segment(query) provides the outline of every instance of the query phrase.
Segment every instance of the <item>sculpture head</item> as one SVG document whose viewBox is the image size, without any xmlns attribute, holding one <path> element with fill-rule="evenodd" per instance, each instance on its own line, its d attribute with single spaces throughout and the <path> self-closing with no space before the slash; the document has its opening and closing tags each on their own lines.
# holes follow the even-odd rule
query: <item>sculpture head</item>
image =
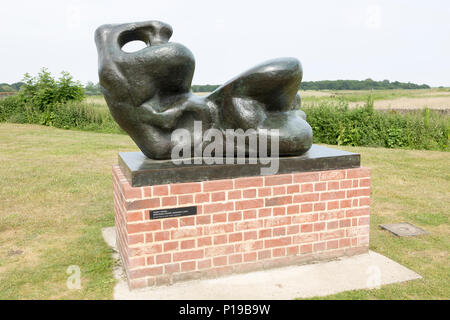
<svg viewBox="0 0 450 320">
<path fill-rule="evenodd" d="M 181 44 L 168 42 L 172 34 L 172 29 L 170 25 L 157 21 L 147 21 L 149 22 L 100 26 L 95 33 L 95 39 L 99 55 L 99 72 L 100 84 L 115 101 L 124 101 L 128 103 L 131 101 L 137 106 L 157 95 L 164 97 L 176 94 L 189 92 L 195 67 L 195 61 L 191 51 Z M 127 43 L 136 40 L 143 41 L 148 46 L 138 51 L 129 53 L 121 49 Z"/>
</svg>

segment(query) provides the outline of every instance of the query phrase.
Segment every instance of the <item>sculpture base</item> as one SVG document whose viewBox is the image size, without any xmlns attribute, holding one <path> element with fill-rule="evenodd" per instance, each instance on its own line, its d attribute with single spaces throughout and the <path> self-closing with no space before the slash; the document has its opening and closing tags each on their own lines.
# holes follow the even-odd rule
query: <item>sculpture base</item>
<svg viewBox="0 0 450 320">
<path fill-rule="evenodd" d="M 115 221 L 117 233 L 117 242 L 121 258 L 127 275 L 130 288 L 167 284 L 184 280 L 215 277 L 223 275 L 327 259 L 367 252 L 369 237 L 370 169 L 359 167 L 359 154 L 343 154 L 339 156 L 349 156 L 349 168 L 345 168 L 345 161 L 337 159 L 317 160 L 322 163 L 339 163 L 340 168 L 331 170 L 322 169 L 300 172 L 304 166 L 285 168 L 284 173 L 275 175 L 244 177 L 233 176 L 227 179 L 178 183 L 156 183 L 145 186 L 133 187 L 127 171 L 122 168 L 124 164 L 113 167 Z M 208 170 L 224 171 L 223 167 L 210 166 Z M 121 159 L 127 159 L 127 153 L 121 153 Z M 293 163 L 302 163 L 297 159 L 292 159 Z M 184 176 L 181 168 L 177 176 Z"/>
<path fill-rule="evenodd" d="M 255 176 L 261 176 L 261 169 L 270 167 L 267 163 L 271 158 L 265 158 L 262 165 L 260 159 L 254 159 L 256 164 L 224 164 L 207 164 L 203 163 L 197 164 L 194 163 L 195 159 L 191 160 L 192 164 L 175 164 L 170 160 L 155 160 L 147 158 L 142 152 L 125 152 L 119 154 L 119 165 L 132 186 L 136 187 L 152 185 L 186 182 L 192 182 Z M 300 156 L 280 157 L 279 162 L 278 174 L 297 172 L 304 172 L 339 169 L 356 168 L 360 166 L 360 155 L 358 154 L 317 145 L 313 145 L 309 151 Z"/>
</svg>

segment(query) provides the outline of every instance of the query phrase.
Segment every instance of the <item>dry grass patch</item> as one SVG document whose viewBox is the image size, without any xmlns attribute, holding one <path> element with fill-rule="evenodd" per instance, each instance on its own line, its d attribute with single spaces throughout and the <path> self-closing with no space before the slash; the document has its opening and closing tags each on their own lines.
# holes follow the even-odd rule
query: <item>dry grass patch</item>
<svg viewBox="0 0 450 320">
<path fill-rule="evenodd" d="M 443 97 L 424 97 L 410 98 L 404 97 L 395 99 L 381 100 L 376 100 L 374 103 L 374 108 L 379 109 L 422 109 L 426 108 L 439 110 L 450 109 L 450 95 Z M 360 107 L 365 104 L 362 102 L 353 102 L 349 103 L 349 108 Z"/>
</svg>

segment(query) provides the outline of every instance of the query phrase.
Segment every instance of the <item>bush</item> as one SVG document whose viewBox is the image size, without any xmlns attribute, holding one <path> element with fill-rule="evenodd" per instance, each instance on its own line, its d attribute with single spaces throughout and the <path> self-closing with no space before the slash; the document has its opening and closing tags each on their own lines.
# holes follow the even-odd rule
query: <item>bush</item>
<svg viewBox="0 0 450 320">
<path fill-rule="evenodd" d="M 46 69 L 42 69 L 37 77 L 31 77 L 28 73 L 24 77 L 24 83 L 18 95 L 10 96 L 0 100 L 0 122 L 29 123 L 44 125 L 67 129 L 77 129 L 104 132 L 111 132 L 122 133 L 123 131 L 118 126 L 113 119 L 107 108 L 99 108 L 94 105 L 83 103 L 84 97 L 83 88 L 79 82 L 75 82 L 69 73 L 63 72 L 58 80 L 55 80 Z"/>
<path fill-rule="evenodd" d="M 50 112 L 45 114 L 45 122 L 43 118 L 41 123 L 50 126 L 67 129 L 77 129 L 100 132 L 123 133 L 112 117 L 108 109 L 98 108 L 94 105 L 75 101 L 62 103 L 56 105 Z"/>
<path fill-rule="evenodd" d="M 22 123 L 27 123 L 26 117 L 25 104 L 22 98 L 18 95 L 10 96 L 0 99 L 0 122 L 9 121 L 13 122 Z M 15 120 L 11 121 L 11 117 L 15 116 Z"/>
<path fill-rule="evenodd" d="M 25 84 L 22 87 L 19 95 L 26 104 L 30 104 L 34 107 L 38 108 L 42 113 L 48 108 L 46 107 L 59 103 L 70 101 L 80 101 L 84 99 L 84 94 L 83 87 L 79 82 L 75 82 L 70 74 L 66 72 L 61 72 L 61 77 L 56 81 L 44 67 L 37 77 L 33 77 L 28 74 L 25 74 L 24 79 Z"/>
<path fill-rule="evenodd" d="M 302 108 L 307 115 L 307 119 L 313 129 L 315 143 L 322 143 L 336 145 L 367 146 L 393 148 L 448 150 L 448 143 L 450 131 L 450 124 L 449 117 L 427 109 L 423 110 L 412 111 L 405 114 L 401 114 L 394 111 L 375 111 L 369 101 L 366 107 L 350 109 L 343 103 L 332 104 L 308 105 Z"/>
</svg>

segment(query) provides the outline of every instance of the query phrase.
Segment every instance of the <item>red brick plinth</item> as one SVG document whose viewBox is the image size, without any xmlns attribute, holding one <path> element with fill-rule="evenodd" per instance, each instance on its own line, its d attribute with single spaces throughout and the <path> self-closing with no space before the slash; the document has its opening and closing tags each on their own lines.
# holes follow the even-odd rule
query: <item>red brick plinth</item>
<svg viewBox="0 0 450 320">
<path fill-rule="evenodd" d="M 119 166 L 113 166 L 115 222 L 119 252 L 127 275 L 130 289 L 171 283 L 183 280 L 213 277 L 229 274 L 335 258 L 341 256 L 368 252 L 369 237 L 370 169 L 362 168 L 287 174 L 267 176 L 140 187 L 131 187 Z M 197 205 L 197 215 L 153 220 L 148 216 L 151 209 L 184 207 Z"/>
</svg>

